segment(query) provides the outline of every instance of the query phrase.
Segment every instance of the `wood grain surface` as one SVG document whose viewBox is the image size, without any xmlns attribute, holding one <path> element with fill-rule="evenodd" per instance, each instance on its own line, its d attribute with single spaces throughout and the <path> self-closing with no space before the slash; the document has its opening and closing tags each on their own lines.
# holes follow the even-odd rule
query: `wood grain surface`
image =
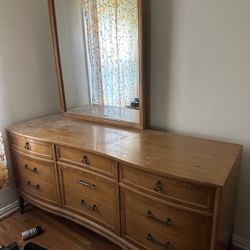
<svg viewBox="0 0 250 250">
<path fill-rule="evenodd" d="M 242 149 L 241 145 L 203 139 L 150 130 L 125 129 L 117 127 L 76 120 L 58 115 L 53 115 L 39 119 L 22 123 L 8 128 L 8 131 L 14 134 L 24 136 L 31 139 L 34 138 L 43 141 L 72 147 L 96 153 L 117 160 L 121 163 L 130 164 L 143 170 L 169 177 L 179 178 L 180 179 L 215 187 L 223 187 L 230 172 Z"/>
</svg>

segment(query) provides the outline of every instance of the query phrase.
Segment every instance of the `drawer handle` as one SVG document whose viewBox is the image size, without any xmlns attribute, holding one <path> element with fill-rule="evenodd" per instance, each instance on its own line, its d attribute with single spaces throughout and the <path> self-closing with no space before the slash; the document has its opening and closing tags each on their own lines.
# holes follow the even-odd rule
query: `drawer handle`
<svg viewBox="0 0 250 250">
<path fill-rule="evenodd" d="M 30 150 L 31 149 L 30 146 L 29 142 L 26 142 L 24 147 L 26 150 Z"/>
<path fill-rule="evenodd" d="M 85 156 L 87 155 L 83 156 L 82 161 L 83 164 L 89 165 L 89 161 L 87 156 Z"/>
<path fill-rule="evenodd" d="M 167 226 L 171 226 L 172 224 L 172 220 L 169 218 L 168 218 L 164 221 L 155 217 L 154 216 L 150 210 L 147 210 L 146 215 L 149 219 L 152 219 L 158 222 Z"/>
<path fill-rule="evenodd" d="M 154 186 L 154 190 L 159 193 L 162 193 L 163 189 L 163 183 L 162 185 L 161 181 L 157 181 Z"/>
<path fill-rule="evenodd" d="M 33 185 L 31 182 L 32 181 L 27 181 L 27 185 L 37 190 L 41 188 L 40 187 L 37 183 L 37 185 Z"/>
<path fill-rule="evenodd" d="M 96 186 L 93 184 L 88 184 L 90 183 L 83 181 L 85 180 L 77 180 L 77 183 L 81 185 L 86 186 L 92 189 L 96 189 Z"/>
<path fill-rule="evenodd" d="M 147 240 L 160 246 L 164 247 L 166 249 L 172 249 L 170 242 L 168 241 L 164 243 L 158 242 L 160 241 L 155 240 L 155 238 L 149 233 L 147 237 Z"/>
<path fill-rule="evenodd" d="M 31 168 L 27 165 L 29 164 L 25 164 L 25 169 L 34 173 L 38 173 L 37 168 Z"/>
<path fill-rule="evenodd" d="M 95 205 L 90 205 L 88 204 L 82 199 L 80 203 L 80 205 L 85 207 L 91 210 L 96 211 L 97 210 L 97 206 Z"/>
</svg>

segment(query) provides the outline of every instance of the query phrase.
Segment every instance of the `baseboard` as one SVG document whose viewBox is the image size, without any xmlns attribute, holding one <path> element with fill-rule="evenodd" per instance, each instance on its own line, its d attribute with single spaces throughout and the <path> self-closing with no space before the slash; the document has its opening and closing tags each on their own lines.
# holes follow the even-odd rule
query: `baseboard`
<svg viewBox="0 0 250 250">
<path fill-rule="evenodd" d="M 238 248 L 244 250 L 250 250 L 250 241 L 239 237 L 240 236 L 233 235 L 233 245 Z"/>
<path fill-rule="evenodd" d="M 14 202 L 8 205 L 1 209 L 0 210 L 0 221 L 4 219 L 17 211 L 18 211 L 19 207 L 19 202 L 17 201 Z"/>
</svg>

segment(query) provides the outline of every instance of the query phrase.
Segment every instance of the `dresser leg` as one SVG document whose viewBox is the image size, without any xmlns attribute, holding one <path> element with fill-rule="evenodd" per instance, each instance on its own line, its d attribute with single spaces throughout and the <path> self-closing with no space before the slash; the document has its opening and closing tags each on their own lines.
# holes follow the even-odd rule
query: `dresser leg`
<svg viewBox="0 0 250 250">
<path fill-rule="evenodd" d="M 24 200 L 20 195 L 19 198 L 19 210 L 22 215 L 24 212 Z"/>
</svg>

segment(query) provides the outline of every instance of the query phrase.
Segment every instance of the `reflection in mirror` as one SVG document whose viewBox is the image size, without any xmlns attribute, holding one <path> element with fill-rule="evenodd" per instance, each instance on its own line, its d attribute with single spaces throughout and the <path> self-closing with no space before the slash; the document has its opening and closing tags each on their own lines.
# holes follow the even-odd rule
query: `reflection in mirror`
<svg viewBox="0 0 250 250">
<path fill-rule="evenodd" d="M 66 104 L 67 112 L 82 115 L 134 123 L 140 123 L 140 62 L 139 29 L 139 7 L 138 0 L 55 0 L 55 7 L 60 54 Z"/>
</svg>

